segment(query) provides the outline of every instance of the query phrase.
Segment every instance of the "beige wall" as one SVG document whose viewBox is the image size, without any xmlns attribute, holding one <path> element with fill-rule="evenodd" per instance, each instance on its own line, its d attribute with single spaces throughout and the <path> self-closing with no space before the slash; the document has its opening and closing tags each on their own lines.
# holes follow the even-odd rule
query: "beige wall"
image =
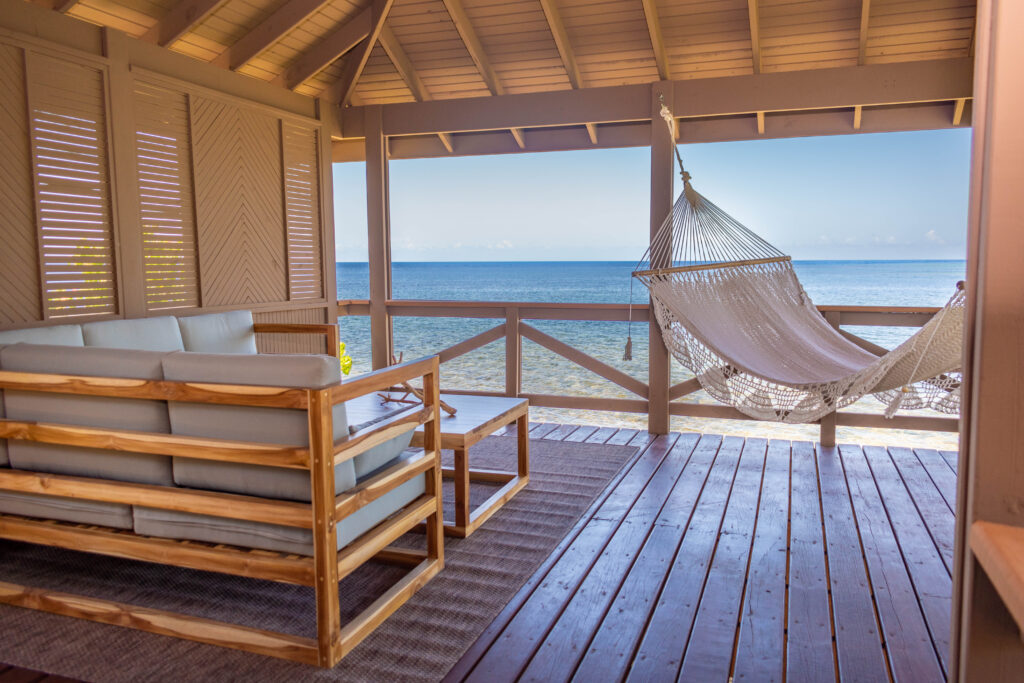
<svg viewBox="0 0 1024 683">
<path fill-rule="evenodd" d="M 324 322 L 336 319 L 331 191 L 329 134 L 319 115 L 319 102 L 72 19 L 17 0 L 0 0 L 0 158 L 0 236 L 5 248 L 0 251 L 0 328 L 89 320 L 250 308 L 262 322 Z M 288 350 L 282 339 L 263 342 L 274 350 Z"/>
</svg>

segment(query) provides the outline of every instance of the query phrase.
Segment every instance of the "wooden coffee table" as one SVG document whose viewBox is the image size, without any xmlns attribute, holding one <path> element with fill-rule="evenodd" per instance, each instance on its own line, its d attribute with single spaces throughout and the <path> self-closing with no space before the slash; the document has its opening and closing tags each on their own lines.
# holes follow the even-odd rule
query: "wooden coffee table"
<svg viewBox="0 0 1024 683">
<path fill-rule="evenodd" d="M 455 417 L 440 413 L 441 448 L 454 450 L 454 468 L 443 468 L 443 476 L 454 479 L 455 489 L 455 521 L 445 521 L 445 534 L 463 538 L 470 535 L 529 482 L 528 399 L 442 394 L 442 399 L 457 410 Z M 469 448 L 499 429 L 514 422 L 517 426 L 518 439 L 517 472 L 511 472 L 489 469 L 471 468 L 469 464 Z M 474 510 L 470 510 L 470 481 L 505 484 Z M 422 446 L 422 428 L 413 437 L 413 446 Z"/>
</svg>

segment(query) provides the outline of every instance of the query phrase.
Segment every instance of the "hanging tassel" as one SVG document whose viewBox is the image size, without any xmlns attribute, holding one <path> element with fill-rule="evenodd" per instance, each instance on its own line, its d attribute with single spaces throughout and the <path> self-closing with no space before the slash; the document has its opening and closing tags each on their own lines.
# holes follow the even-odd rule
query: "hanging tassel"
<svg viewBox="0 0 1024 683">
<path fill-rule="evenodd" d="M 630 361 L 633 359 L 632 354 L 632 343 L 631 336 L 627 336 L 627 341 L 625 347 L 623 358 L 623 361 Z"/>
<path fill-rule="evenodd" d="M 895 416 L 903 401 L 904 396 L 910 392 L 910 388 L 907 386 L 903 386 L 900 391 L 888 406 L 884 414 L 886 419 L 891 419 Z"/>
</svg>

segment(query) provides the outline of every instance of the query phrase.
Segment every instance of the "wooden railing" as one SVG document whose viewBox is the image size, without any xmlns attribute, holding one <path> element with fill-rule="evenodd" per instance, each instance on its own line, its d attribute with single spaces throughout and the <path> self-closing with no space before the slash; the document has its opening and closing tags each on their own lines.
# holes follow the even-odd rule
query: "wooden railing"
<svg viewBox="0 0 1024 683">
<path fill-rule="evenodd" d="M 445 389 L 446 393 L 525 397 L 536 407 L 648 413 L 648 384 L 538 329 L 527 322 L 533 320 L 585 321 L 628 321 L 631 309 L 625 304 L 389 300 L 385 306 L 390 317 L 434 317 L 496 319 L 505 321 L 439 352 L 440 362 L 444 363 L 500 339 L 505 338 L 505 392 Z M 530 393 L 522 391 L 522 341 L 523 337 L 621 387 L 636 398 L 612 398 Z M 921 327 L 940 309 L 927 307 L 820 306 L 821 314 L 835 327 L 846 326 Z M 843 411 L 820 420 L 823 444 L 834 441 L 835 426 L 844 426 L 941 431 L 958 431 L 958 419 L 927 416 L 901 415 L 888 419 L 880 414 Z M 675 416 L 748 420 L 752 419 L 729 406 L 691 403 L 679 400 L 702 389 L 695 378 L 671 386 L 669 390 L 669 414 Z M 370 316 L 370 303 L 366 300 L 338 300 L 339 316 Z M 839 329 L 844 336 L 872 353 L 883 353 L 885 349 L 845 330 Z M 648 304 L 633 304 L 632 321 L 646 324 L 650 314 Z"/>
</svg>

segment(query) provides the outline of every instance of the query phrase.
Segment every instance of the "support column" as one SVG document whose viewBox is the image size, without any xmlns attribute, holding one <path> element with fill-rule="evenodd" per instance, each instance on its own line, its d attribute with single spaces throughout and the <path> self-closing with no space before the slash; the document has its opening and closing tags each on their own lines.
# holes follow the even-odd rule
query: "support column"
<svg viewBox="0 0 1024 683">
<path fill-rule="evenodd" d="M 651 115 L 651 180 L 650 203 L 650 236 L 652 243 L 674 203 L 674 138 L 660 114 L 662 99 L 671 106 L 673 101 L 672 84 L 669 80 L 652 84 Z M 670 357 L 662 337 L 653 309 L 653 300 L 649 328 L 649 406 L 648 431 L 655 434 L 666 434 L 669 430 Z M 653 251 L 651 268 L 668 267 L 670 263 L 660 261 L 671 260 L 671 254 L 661 254 L 657 258 Z"/>
<path fill-rule="evenodd" d="M 366 170 L 370 317 L 372 368 L 376 370 L 390 365 L 393 349 L 392 321 L 385 304 L 392 297 L 388 159 L 387 138 L 383 135 L 382 108 L 377 105 L 366 108 Z"/>
<path fill-rule="evenodd" d="M 1024 84 L 1019 75 L 1019 66 L 1024 60 L 1024 47 L 1016 32 L 1024 20 L 1024 4 L 1016 0 L 980 0 L 978 7 L 973 113 L 974 138 L 972 158 L 968 245 L 967 313 L 965 320 L 965 383 L 961 416 L 961 439 L 958 475 L 956 558 L 954 573 L 953 647 L 950 680 L 977 681 L 1011 680 L 1024 670 L 1024 644 L 1018 627 L 970 546 L 971 527 L 980 520 L 1024 529 L 1024 420 L 1024 384 L 1020 380 L 1024 370 L 1021 342 L 1024 337 L 1024 282 L 1019 273 L 1024 244 L 1021 190 L 1024 172 L 1019 160 L 1024 156 L 1024 131 L 1019 122 L 1024 103 Z"/>
</svg>

